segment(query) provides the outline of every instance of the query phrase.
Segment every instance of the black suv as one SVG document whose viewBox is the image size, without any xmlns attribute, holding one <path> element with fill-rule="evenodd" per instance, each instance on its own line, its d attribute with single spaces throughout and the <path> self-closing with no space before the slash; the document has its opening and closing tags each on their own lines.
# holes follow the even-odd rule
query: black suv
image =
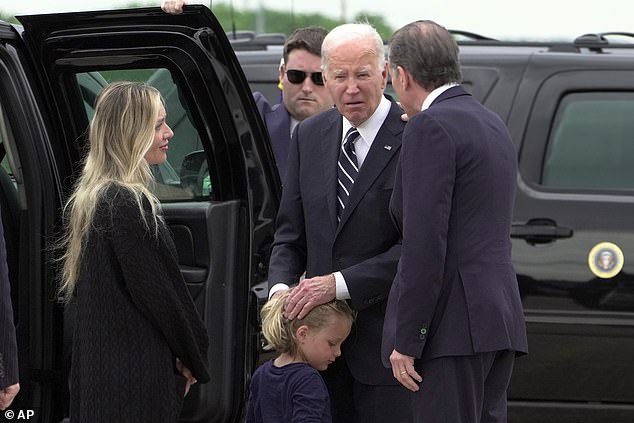
<svg viewBox="0 0 634 423">
<path fill-rule="evenodd" d="M 186 399 L 183 421 L 225 423 L 242 420 L 249 377 L 258 360 L 257 309 L 253 290 L 265 280 L 280 183 L 265 131 L 249 90 L 262 90 L 275 103 L 281 44 L 256 49 L 234 39 L 231 44 L 208 9 L 190 5 L 182 15 L 170 16 L 155 8 L 21 17 L 24 30 L 0 22 L 0 202 L 7 241 L 21 359 L 21 392 L 13 409 L 37 409 L 35 421 L 59 422 L 65 415 L 70 320 L 55 299 L 56 269 L 50 247 L 60 225 L 60 208 L 77 174 L 96 92 L 113 79 L 137 79 L 156 85 L 166 98 L 168 119 L 176 134 L 170 145 L 169 165 L 155 169 L 165 216 L 176 238 L 182 271 L 210 333 L 212 382 L 194 388 Z M 627 255 L 634 250 L 634 61 L 634 45 L 609 43 L 610 35 L 584 36 L 571 43 L 506 43 L 484 39 L 460 41 L 465 87 L 507 122 L 519 151 L 518 193 L 513 226 L 514 259 L 528 323 L 530 355 L 517 361 L 509 395 L 510 422 L 615 423 L 634 421 L 634 266 Z"/>
<path fill-rule="evenodd" d="M 519 152 L 518 188 L 512 229 L 513 255 L 528 326 L 529 356 L 517 360 L 510 391 L 510 421 L 515 422 L 634 422 L 634 247 L 634 44 L 610 43 L 611 34 L 584 35 L 567 44 L 504 43 L 488 40 L 461 42 L 461 57 L 465 85 L 488 107 L 499 114 L 507 124 Z"/>
</svg>

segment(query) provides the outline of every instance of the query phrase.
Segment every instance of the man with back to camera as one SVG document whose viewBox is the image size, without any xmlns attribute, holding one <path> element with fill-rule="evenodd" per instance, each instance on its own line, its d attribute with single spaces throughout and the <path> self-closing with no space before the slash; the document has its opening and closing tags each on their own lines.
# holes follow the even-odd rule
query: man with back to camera
<svg viewBox="0 0 634 423">
<path fill-rule="evenodd" d="M 512 265 L 510 232 L 516 185 L 516 151 L 507 129 L 501 119 L 483 106 L 459 85 L 461 78 L 458 46 L 447 29 L 430 21 L 416 21 L 396 31 L 390 44 L 390 70 L 393 87 L 410 119 L 402 136 L 403 144 L 390 208 L 402 237 L 402 250 L 397 275 L 389 295 L 383 333 L 383 360 L 392 370 L 394 378 L 415 394 L 414 415 L 416 421 L 435 422 L 507 422 L 506 398 L 515 355 L 527 352 L 526 328 L 515 272 Z"/>
<path fill-rule="evenodd" d="M 303 28 L 298 28 L 289 36 L 284 45 L 282 63 L 280 67 L 280 80 L 282 88 L 282 101 L 278 104 L 271 106 L 265 96 L 259 92 L 253 93 L 257 108 L 265 123 L 268 131 L 279 174 L 283 180 L 286 171 L 288 154 L 291 135 L 297 123 L 312 115 L 332 108 L 333 102 L 331 95 L 323 83 L 320 53 L 323 40 L 327 33 L 325 28 L 314 26 Z M 187 3 L 183 0 L 164 0 L 161 7 L 166 12 L 174 14 L 182 13 L 182 7 Z"/>
<path fill-rule="evenodd" d="M 347 299 L 358 314 L 351 333 L 342 346 L 342 355 L 323 374 L 330 396 L 334 423 L 410 422 L 412 393 L 402 388 L 382 364 L 380 350 L 385 304 L 400 255 L 399 235 L 391 221 L 388 210 L 404 124 L 401 118 L 402 110 L 383 95 L 387 80 L 383 41 L 374 28 L 366 24 L 345 24 L 332 29 L 322 43 L 322 69 L 326 84 L 337 107 L 300 122 L 293 135 L 269 268 L 270 295 L 295 283 L 305 271 L 307 277 L 293 290 L 286 303 L 285 310 L 288 318 L 303 318 L 314 306 L 336 299 Z"/>
<path fill-rule="evenodd" d="M 4 229 L 0 220 L 0 410 L 4 410 L 9 407 L 20 389 L 18 377 L 18 357 L 15 328 L 13 320 L 13 314 L 10 289 L 10 284 L 8 272 L 6 246 L 4 238 Z"/>
</svg>

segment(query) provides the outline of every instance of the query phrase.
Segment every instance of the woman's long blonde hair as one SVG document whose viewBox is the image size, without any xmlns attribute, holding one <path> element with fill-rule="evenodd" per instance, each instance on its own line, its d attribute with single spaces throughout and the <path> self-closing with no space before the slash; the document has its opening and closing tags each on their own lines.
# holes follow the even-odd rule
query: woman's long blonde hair
<svg viewBox="0 0 634 423">
<path fill-rule="evenodd" d="M 153 177 L 150 167 L 144 157 L 152 146 L 154 139 L 156 122 L 162 102 L 161 95 L 157 89 L 140 83 L 120 81 L 109 84 L 103 89 L 97 98 L 94 116 L 90 124 L 89 139 L 89 151 L 85 159 L 84 167 L 72 193 L 64 208 L 65 230 L 59 245 L 64 253 L 60 259 L 62 263 L 61 281 L 59 290 L 66 302 L 71 299 L 78 279 L 82 254 L 94 217 L 96 205 L 108 186 L 114 183 L 130 191 L 133 195 L 144 218 L 143 199 L 149 200 L 155 229 L 160 218 L 158 200 L 150 191 Z"/>
</svg>

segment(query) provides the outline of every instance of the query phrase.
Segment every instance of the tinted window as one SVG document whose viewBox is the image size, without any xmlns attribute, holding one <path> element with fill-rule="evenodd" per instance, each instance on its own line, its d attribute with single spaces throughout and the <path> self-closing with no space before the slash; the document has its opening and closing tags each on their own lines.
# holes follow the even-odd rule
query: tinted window
<svg viewBox="0 0 634 423">
<path fill-rule="evenodd" d="M 211 189 L 208 169 L 200 137 L 189 116 L 186 105 L 181 97 L 168 69 L 159 69 L 131 69 L 83 73 L 77 74 L 77 79 L 83 98 L 88 120 L 92 118 L 94 111 L 94 103 L 99 92 L 107 83 L 118 80 L 140 81 L 157 88 L 161 93 L 164 100 L 167 114 L 167 122 L 174 132 L 174 136 L 170 141 L 168 157 L 166 162 L 152 167 L 157 182 L 156 189 L 156 194 L 161 201 L 170 201 L 191 199 L 201 196 L 209 197 Z"/>
<path fill-rule="evenodd" d="M 18 189 L 24 195 L 24 187 L 21 172 L 14 172 L 14 169 L 19 169 L 19 161 L 14 151 L 15 147 L 15 140 L 10 122 L 6 112 L 7 103 L 3 104 L 4 99 L 0 98 L 0 218 L 0 223 L 3 227 L 3 231 L 6 255 L 6 260 L 14 311 L 14 319 L 17 324 L 20 316 L 18 308 L 19 303 L 18 298 L 19 265 L 18 258 L 20 246 L 19 240 L 20 216 L 20 198 Z"/>
<path fill-rule="evenodd" d="M 542 176 L 542 185 L 558 188 L 602 190 L 634 189 L 634 93 L 596 92 L 598 93 L 576 93 L 565 95 L 555 116 L 546 152 Z"/>
</svg>

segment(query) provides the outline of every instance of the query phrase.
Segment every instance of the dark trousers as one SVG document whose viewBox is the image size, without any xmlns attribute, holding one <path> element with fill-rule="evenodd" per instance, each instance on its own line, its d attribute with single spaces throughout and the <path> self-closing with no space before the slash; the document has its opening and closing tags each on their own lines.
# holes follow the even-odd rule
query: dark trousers
<svg viewBox="0 0 634 423">
<path fill-rule="evenodd" d="M 400 385 L 366 385 L 354 379 L 344 359 L 340 357 L 322 374 L 329 391 L 332 413 L 333 423 L 414 423 L 412 404 L 416 399 L 416 395 Z"/>
<path fill-rule="evenodd" d="M 413 413 L 416 422 L 435 423 L 507 423 L 507 391 L 512 372 L 514 360 L 514 351 L 499 351 L 478 354 L 470 356 L 444 357 L 417 363 L 416 368 L 424 378 L 420 389 L 416 394 Z"/>
</svg>

